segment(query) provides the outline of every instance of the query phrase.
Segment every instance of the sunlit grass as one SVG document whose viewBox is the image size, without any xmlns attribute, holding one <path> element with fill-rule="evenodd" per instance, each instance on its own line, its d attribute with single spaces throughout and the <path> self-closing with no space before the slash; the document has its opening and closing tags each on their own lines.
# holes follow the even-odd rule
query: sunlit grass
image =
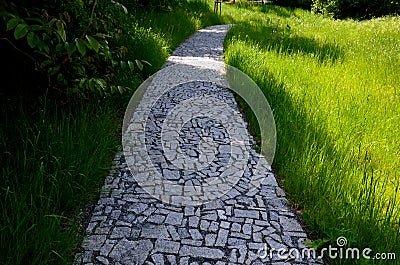
<svg viewBox="0 0 400 265">
<path fill-rule="evenodd" d="M 299 9 L 294 10 L 275 7 L 253 7 L 244 7 L 243 15 L 252 10 L 251 16 L 245 15 L 237 27 L 231 30 L 226 45 L 226 62 L 242 70 L 255 80 L 265 93 L 274 112 L 278 133 L 278 145 L 274 166 L 283 180 L 285 188 L 296 205 L 303 210 L 305 219 L 315 237 L 334 239 L 342 235 L 347 236 L 353 245 L 364 247 L 368 246 L 376 250 L 399 251 L 399 216 L 400 200 L 396 195 L 399 187 L 400 153 L 400 96 L 399 91 L 400 41 L 400 17 L 391 17 L 360 22 L 350 21 L 338 21 L 314 15 Z"/>
</svg>

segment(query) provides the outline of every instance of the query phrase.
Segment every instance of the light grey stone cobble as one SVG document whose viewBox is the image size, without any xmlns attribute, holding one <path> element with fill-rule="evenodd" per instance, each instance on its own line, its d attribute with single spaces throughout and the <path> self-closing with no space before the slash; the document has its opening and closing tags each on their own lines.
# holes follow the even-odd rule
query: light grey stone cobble
<svg viewBox="0 0 400 265">
<path fill-rule="evenodd" d="M 114 160 L 114 165 L 106 179 L 100 198 L 95 207 L 86 230 L 86 236 L 82 244 L 82 253 L 77 253 L 75 264 L 113 264 L 117 265 L 138 264 L 322 264 L 322 261 L 312 259 L 292 261 L 261 259 L 257 255 L 257 251 L 266 245 L 271 248 L 294 248 L 303 249 L 307 236 L 288 203 L 284 192 L 279 186 L 267 162 L 251 148 L 255 141 L 250 136 L 249 144 L 239 147 L 231 144 L 231 136 L 222 123 L 205 117 L 197 117 L 186 122 L 177 137 L 180 141 L 172 142 L 172 136 L 163 148 L 160 141 L 163 123 L 169 112 L 174 110 L 180 103 L 196 95 L 204 98 L 204 102 L 194 107 L 201 114 L 214 99 L 222 100 L 231 108 L 240 112 L 233 95 L 227 88 L 227 81 L 221 79 L 218 84 L 207 81 L 194 81 L 187 84 L 178 85 L 165 94 L 154 105 L 145 125 L 132 123 L 130 126 L 146 130 L 147 151 L 153 163 L 166 180 L 187 185 L 198 185 L 206 178 L 213 178 L 217 183 L 223 171 L 233 175 L 238 174 L 238 169 L 228 167 L 228 160 L 233 159 L 243 159 L 246 152 L 249 154 L 246 168 L 236 184 L 226 194 L 207 203 L 194 206 L 175 206 L 164 203 L 151 196 L 139 185 L 129 169 L 122 153 L 118 153 Z M 175 50 L 163 68 L 179 64 L 188 66 L 180 68 L 180 72 L 170 73 L 174 80 L 159 80 L 178 84 L 193 72 L 196 64 L 200 65 L 204 58 L 217 62 L 222 62 L 223 41 L 230 25 L 219 25 L 200 30 Z M 198 171 L 195 166 L 181 170 L 184 160 L 180 158 L 171 163 L 167 156 L 169 153 L 162 148 L 175 150 L 179 148 L 186 157 L 208 163 L 208 166 Z M 208 138 L 215 148 L 215 152 L 202 154 L 199 146 Z M 216 78 L 218 69 L 211 67 L 205 73 L 204 80 L 212 80 L 207 75 Z M 161 193 L 172 186 L 161 185 L 153 185 L 152 189 Z M 149 166 L 138 161 L 137 167 L 144 170 Z M 219 186 L 210 186 L 210 193 L 219 191 Z M 260 182 L 258 187 L 251 186 L 252 178 Z M 154 97 L 160 96 L 156 90 L 148 92 Z M 247 126 L 239 114 L 238 122 Z M 186 191 L 195 194 L 195 187 Z M 228 115 L 224 112 L 217 114 L 221 117 Z M 182 200 L 183 197 L 176 196 L 173 200 Z M 146 101 L 145 95 L 142 101 Z"/>
<path fill-rule="evenodd" d="M 224 252 L 219 249 L 215 248 L 203 247 L 197 247 L 185 245 L 181 247 L 179 254 L 183 256 L 190 256 L 196 258 L 206 258 L 216 260 L 221 259 L 225 256 Z"/>
<path fill-rule="evenodd" d="M 158 239 L 155 243 L 155 251 L 157 252 L 166 253 L 177 254 L 180 248 L 180 244 L 179 242 L 163 240 L 164 239 Z"/>
</svg>

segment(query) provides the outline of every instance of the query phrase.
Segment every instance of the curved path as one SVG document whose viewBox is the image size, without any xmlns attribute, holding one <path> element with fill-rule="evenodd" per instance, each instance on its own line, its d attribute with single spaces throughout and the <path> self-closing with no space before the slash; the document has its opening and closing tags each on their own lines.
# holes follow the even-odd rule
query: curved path
<svg viewBox="0 0 400 265">
<path fill-rule="evenodd" d="M 106 180 L 99 200 L 92 214 L 81 249 L 82 251 L 76 255 L 76 264 L 305 264 L 322 264 L 321 261 L 299 255 L 296 257 L 287 255 L 289 251 L 295 254 L 308 251 L 303 243 L 308 238 L 294 212 L 290 207 L 283 191 L 278 185 L 274 176 L 264 158 L 256 154 L 251 148 L 252 140 L 244 148 L 249 151 L 248 168 L 236 185 L 223 196 L 208 203 L 197 205 L 178 206 L 161 202 L 144 191 L 132 175 L 122 154 L 117 154 L 113 168 Z M 209 82 L 199 81 L 184 87 L 178 86 L 153 108 L 154 114 L 151 119 L 153 126 L 146 138 L 153 158 L 159 162 L 157 170 L 162 173 L 163 177 L 181 183 L 199 181 L 198 176 L 177 171 L 167 163 L 162 148 L 156 139 L 161 113 L 170 111 L 174 106 L 167 101 L 187 97 L 187 93 L 202 93 L 224 101 L 232 108 L 238 109 L 232 93 L 228 90 Z M 199 31 L 178 47 L 168 61 L 165 67 L 189 60 L 194 61 L 199 57 L 221 62 L 223 51 L 223 41 L 230 25 L 217 25 Z M 201 133 L 211 134 L 214 140 L 219 139 L 220 143 L 219 148 L 224 147 L 224 139 L 226 132 L 223 128 L 200 117 L 185 125 L 182 137 L 189 140 L 181 142 L 187 156 L 199 157 L 196 147 Z M 202 173 L 209 176 L 218 176 L 226 157 L 216 155 L 215 166 Z M 252 187 L 256 163 L 262 164 L 257 176 L 263 177 Z M 240 157 L 243 150 L 228 150 Z M 287 250 L 283 255 L 278 255 L 277 249 Z M 145 94 L 142 101 L 150 96 Z M 211 66 L 210 75 L 215 70 Z"/>
</svg>

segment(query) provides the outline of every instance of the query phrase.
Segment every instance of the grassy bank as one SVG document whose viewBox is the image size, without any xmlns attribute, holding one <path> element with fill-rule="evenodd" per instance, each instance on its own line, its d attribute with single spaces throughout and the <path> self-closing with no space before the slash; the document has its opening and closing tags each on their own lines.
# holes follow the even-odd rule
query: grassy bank
<svg viewBox="0 0 400 265">
<path fill-rule="evenodd" d="M 399 215 L 400 200 L 397 194 L 400 180 L 399 171 L 400 100 L 399 87 L 400 45 L 400 18 L 386 18 L 360 22 L 350 21 L 338 21 L 314 15 L 308 12 L 270 6 L 258 7 L 243 6 L 241 10 L 232 8 L 232 12 L 240 13 L 241 23 L 229 32 L 226 42 L 226 63 L 235 66 L 250 76 L 263 90 L 273 110 L 277 126 L 278 142 L 274 165 L 292 201 L 303 213 L 304 218 L 313 236 L 334 243 L 339 236 L 346 236 L 351 247 L 370 248 L 377 252 L 392 252 L 400 254 Z M 354 261 L 342 260 L 339 264 Z"/>
<path fill-rule="evenodd" d="M 90 201 L 94 200 L 118 146 L 118 136 L 116 114 L 116 109 L 106 102 L 99 110 L 97 101 L 83 101 L 67 106 L 61 106 L 46 100 L 39 100 L 15 106 L 7 106 L 7 102 L 3 102 L 2 115 L 0 130 L 2 155 L 1 160 L 2 170 L 1 193 L 1 264 L 60 264 L 69 262 L 76 243 L 81 212 Z"/>
<path fill-rule="evenodd" d="M 158 70 L 175 47 L 198 29 L 218 22 L 220 18 L 212 13 L 211 4 L 200 1 L 188 1 L 172 12 L 158 12 L 144 9 L 130 10 L 126 16 L 119 18 L 124 22 L 123 35 L 112 44 L 126 47 L 126 60 L 145 60 L 152 65 L 143 64 L 143 71 L 133 73 L 128 70 L 120 70 L 113 73 L 118 83 L 130 87 L 132 91 L 122 96 L 116 95 L 106 98 L 88 95 L 83 99 L 53 96 L 47 99 L 43 96 L 26 96 L 32 94 L 23 92 L 32 90 L 29 86 L 21 88 L 21 97 L 5 95 L 0 95 L 1 104 L 0 135 L 1 163 L 2 167 L 0 189 L 0 264 L 71 264 L 77 246 L 82 239 L 79 234 L 82 230 L 81 223 L 86 217 L 92 203 L 96 202 L 101 187 L 120 143 L 120 128 L 125 108 L 131 94 L 141 82 L 151 74 Z"/>
</svg>

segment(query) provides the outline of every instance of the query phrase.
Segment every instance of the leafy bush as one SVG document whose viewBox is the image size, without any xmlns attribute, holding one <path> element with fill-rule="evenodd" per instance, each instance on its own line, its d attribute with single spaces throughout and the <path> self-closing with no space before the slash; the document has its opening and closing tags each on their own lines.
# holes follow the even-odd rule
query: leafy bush
<svg viewBox="0 0 400 265">
<path fill-rule="evenodd" d="M 391 15 L 400 14 L 400 0 L 314 0 L 313 3 L 312 10 L 317 13 L 321 13 L 332 16 L 335 18 L 343 19 L 344 18 L 369 19 L 373 17 L 378 17 L 387 15 Z"/>
<path fill-rule="evenodd" d="M 164 64 L 166 59 L 169 55 L 168 44 L 165 39 L 165 37 L 151 28 L 146 28 L 142 26 L 137 22 L 131 22 L 124 27 L 125 32 L 124 36 L 117 40 L 117 46 L 126 47 L 127 51 L 125 58 L 128 60 L 141 60 L 137 63 L 144 62 L 140 69 L 142 70 L 142 77 L 145 78 L 154 73 Z M 134 21 L 135 17 L 130 19 Z"/>
<path fill-rule="evenodd" d="M 175 10 L 179 7 L 183 6 L 184 2 L 186 2 L 187 1 L 175 0 L 120 0 L 120 3 L 127 7 L 130 10 L 134 10 L 139 8 L 143 8 L 150 9 L 154 11 L 170 11 Z"/>
<path fill-rule="evenodd" d="M 124 61 L 125 48 L 110 45 L 110 40 L 121 38 L 123 32 L 117 18 L 127 15 L 127 9 L 120 3 L 110 0 L 77 0 L 71 1 L 49 0 L 31 3 L 22 1 L 6 5 L 0 14 L 3 19 L 6 31 L 4 40 L 6 40 L 19 51 L 23 52 L 35 62 L 35 69 L 48 76 L 48 86 L 60 90 L 65 93 L 80 92 L 86 93 L 88 91 L 103 94 L 113 93 L 117 91 L 122 92 L 127 89 L 112 82 L 113 72 L 120 69 L 133 71 L 142 69 L 142 61 Z"/>
<path fill-rule="evenodd" d="M 182 4 L 182 1 L 178 0 L 136 0 L 143 6 L 150 7 L 154 9 L 161 10 L 171 10 Z"/>
<path fill-rule="evenodd" d="M 299 7 L 307 9 L 310 9 L 312 5 L 312 0 L 274 0 L 273 3 L 281 6 L 294 7 Z"/>
</svg>

